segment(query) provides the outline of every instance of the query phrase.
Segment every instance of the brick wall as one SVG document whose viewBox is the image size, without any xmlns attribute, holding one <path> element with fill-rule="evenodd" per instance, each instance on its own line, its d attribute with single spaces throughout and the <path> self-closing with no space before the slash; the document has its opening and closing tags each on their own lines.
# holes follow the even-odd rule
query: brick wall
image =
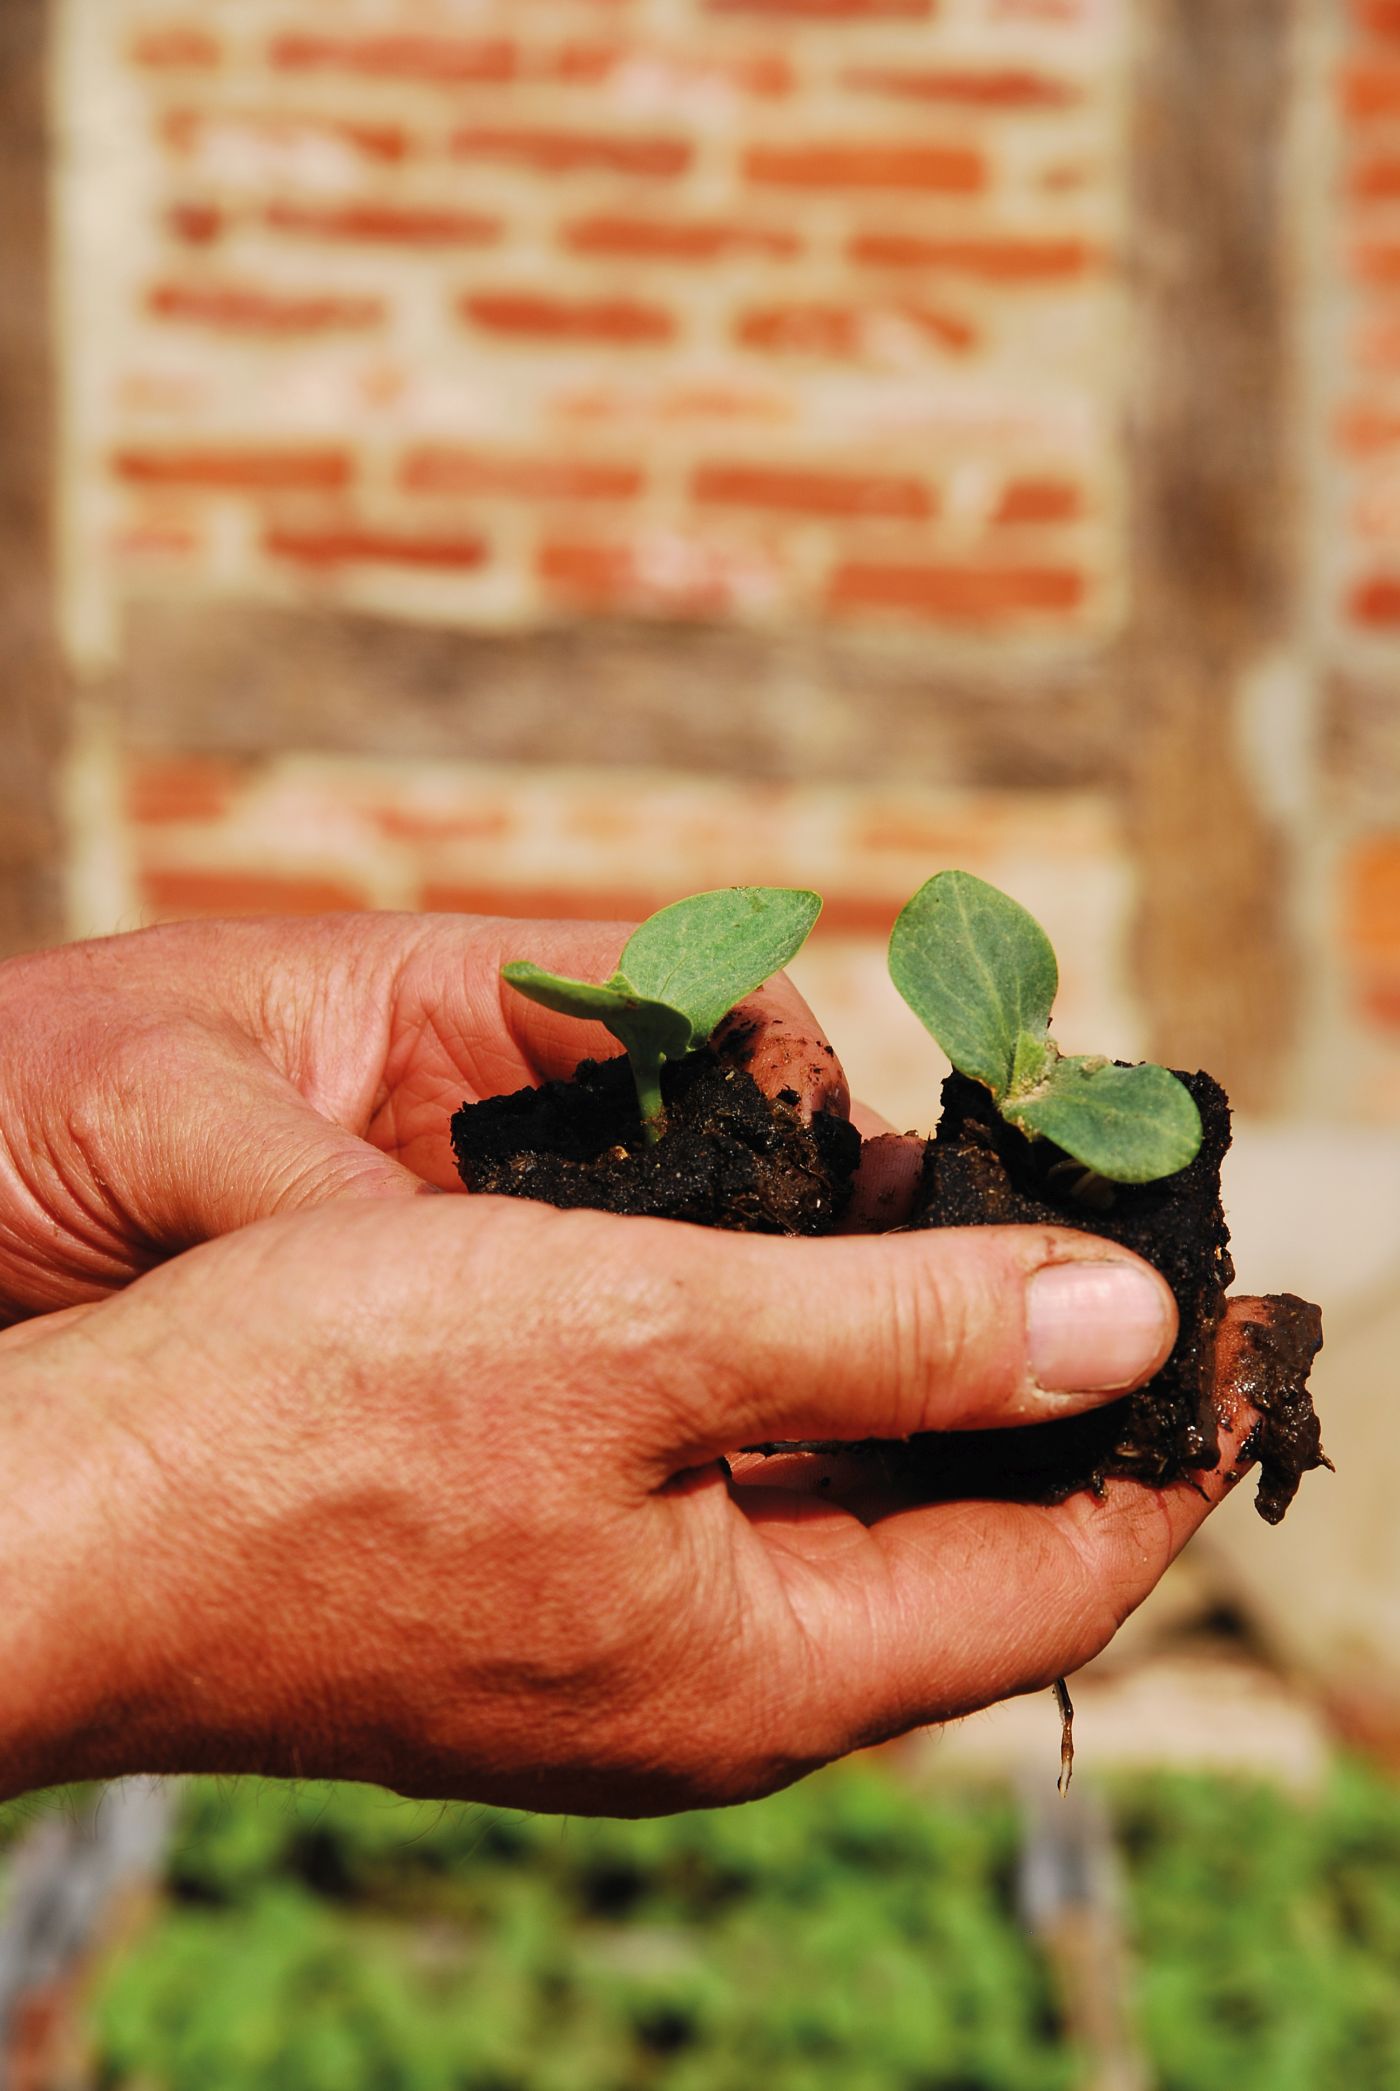
<svg viewBox="0 0 1400 2091">
<path fill-rule="evenodd" d="M 1119 613 L 1115 426 L 1120 410 L 1121 37 L 1126 10 L 1112 0 L 213 0 L 64 0 L 65 68 L 78 199 L 69 214 L 75 556 L 83 570 L 76 630 L 98 644 L 133 591 L 199 591 L 362 605 L 395 616 L 499 627 L 599 613 L 904 624 L 952 635 L 1101 633 Z"/>
<path fill-rule="evenodd" d="M 1293 23 L 1276 123 L 1233 135 L 1198 83 L 1214 146 L 1284 167 L 1292 374 L 1263 368 L 1279 346 L 1250 332 L 1271 291 L 1210 320 L 1230 367 L 1196 368 L 1192 310 L 1154 346 L 1156 372 L 1200 405 L 1227 387 L 1226 484 L 1285 510 L 1290 600 L 1213 655 L 1209 618 L 1256 579 L 1226 493 L 1201 527 L 1212 456 L 1145 474 L 1199 563 L 1200 620 L 1183 560 L 1152 625 L 1142 564 L 1143 310 L 1205 226 L 1144 224 L 1131 155 L 1193 152 L 1152 128 L 1152 90 L 1172 64 L 1150 39 L 1197 32 L 1182 0 L 58 0 L 54 0 L 60 152 L 55 166 L 65 409 L 61 464 L 64 634 L 82 689 L 70 773 L 69 922 L 86 931 L 218 906 L 490 904 L 635 912 L 703 880 L 784 877 L 823 886 L 832 905 L 809 962 L 842 1041 L 895 1116 L 921 1116 L 924 1083 L 901 1036 L 879 962 L 880 914 L 950 854 L 1003 878 L 1054 922 L 1084 1027 L 1076 1041 L 1127 1053 L 1182 1034 L 1254 1103 L 1400 1123 L 1400 259 L 1400 9 L 1389 0 L 1220 1 L 1202 28 Z M 1242 750 L 1240 788 L 1198 795 L 1193 765 Z M 1242 209 L 1245 272 L 1273 238 Z M 1231 894 L 1223 940 L 1201 924 Z"/>
<path fill-rule="evenodd" d="M 1391 0 L 1354 0 L 1340 15 L 1329 54 L 1330 220 L 1324 246 L 1320 308 L 1308 316 L 1321 345 L 1323 416 L 1318 448 L 1334 469 L 1321 472 L 1314 490 L 1314 588 L 1326 637 L 1324 671 L 1330 680 L 1321 793 L 1326 919 L 1340 957 L 1340 994 L 1334 1025 L 1319 1049 L 1373 1116 L 1400 1118 L 1400 614 L 1400 7 Z"/>
<path fill-rule="evenodd" d="M 1362 0 L 1352 9 L 1352 31 L 1338 67 L 1335 91 L 1342 223 L 1338 248 L 1344 294 L 1339 365 L 1346 386 L 1335 432 L 1343 461 L 1336 609 L 1356 639 L 1384 644 L 1400 636 L 1400 9 L 1385 0 Z"/>
<path fill-rule="evenodd" d="M 604 773 L 462 764 L 425 764 L 286 754 L 265 759 L 135 755 L 99 765 L 99 785 L 116 792 L 104 805 L 88 800 L 90 909 L 98 927 L 204 914 L 309 912 L 368 907 L 625 919 L 735 878 L 793 886 L 815 880 L 827 898 L 821 925 L 793 972 L 827 1023 L 854 1086 L 902 1124 L 930 1124 L 946 1063 L 888 983 L 883 949 L 895 912 L 935 866 L 954 863 L 1031 895 L 1063 956 L 1061 1036 L 1130 1053 L 1142 1049 L 1141 1026 L 1122 986 L 1133 878 L 1120 820 L 1098 794 L 934 794 L 916 788 L 748 783 L 665 772 Z M 531 955 L 528 926 L 521 925 L 521 956 Z"/>
</svg>

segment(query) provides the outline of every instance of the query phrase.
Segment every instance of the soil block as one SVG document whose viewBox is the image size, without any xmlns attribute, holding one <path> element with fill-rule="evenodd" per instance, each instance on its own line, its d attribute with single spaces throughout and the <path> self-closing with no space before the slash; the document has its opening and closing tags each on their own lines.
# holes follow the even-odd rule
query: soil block
<svg viewBox="0 0 1400 2091">
<path fill-rule="evenodd" d="M 470 1191 L 536 1199 L 557 1206 L 666 1218 L 739 1231 L 788 1235 L 831 1233 L 845 1208 L 859 1157 L 859 1135 L 846 1120 L 820 1112 L 807 1124 L 791 1089 L 770 1100 L 741 1064 L 743 1040 L 731 1036 L 723 1056 L 704 1048 L 662 1069 L 668 1130 L 650 1147 L 642 1139 L 635 1088 L 625 1056 L 581 1063 L 573 1078 L 464 1106 L 452 1117 L 452 1141 L 459 1172 Z"/>
<path fill-rule="evenodd" d="M 1219 1465 L 1215 1398 L 1216 1340 L 1233 1271 L 1220 1195 L 1220 1168 L 1231 1138 L 1228 1098 L 1209 1074 L 1179 1074 L 1200 1109 L 1204 1140 L 1195 1161 L 1173 1176 L 1143 1185 L 1111 1185 L 1091 1175 L 1048 1140 L 1031 1141 L 1001 1118 L 986 1088 L 955 1073 L 944 1084 L 942 1117 L 928 1148 L 913 1227 L 1051 1223 L 1095 1233 L 1131 1249 L 1163 1272 L 1181 1310 L 1179 1339 L 1163 1370 L 1140 1390 L 1087 1414 L 1017 1430 L 941 1434 L 924 1440 L 936 1495 L 1053 1502 L 1117 1476 L 1163 1487 Z M 1262 1416 L 1246 1450 L 1261 1465 L 1257 1507 L 1268 1522 L 1279 1522 L 1304 1473 L 1326 1462 L 1305 1381 L 1321 1339 L 1321 1313 L 1308 1303 L 1282 1295 L 1244 1330 L 1235 1386 Z"/>
</svg>

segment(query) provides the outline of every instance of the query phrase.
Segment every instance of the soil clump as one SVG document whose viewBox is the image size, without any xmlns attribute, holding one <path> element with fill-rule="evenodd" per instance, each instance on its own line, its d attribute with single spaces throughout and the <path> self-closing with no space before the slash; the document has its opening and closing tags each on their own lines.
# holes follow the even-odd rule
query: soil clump
<svg viewBox="0 0 1400 2091">
<path fill-rule="evenodd" d="M 636 1092 L 625 1056 L 581 1063 L 573 1078 L 464 1106 L 452 1117 L 452 1145 L 462 1180 L 473 1192 L 531 1198 L 566 1208 L 587 1207 L 619 1214 L 669 1218 L 728 1230 L 785 1235 L 823 1235 L 835 1229 L 848 1202 L 861 1144 L 849 1122 L 824 1112 L 805 1122 L 792 1089 L 769 1099 L 742 1065 L 742 1038 L 728 1041 L 723 1055 L 704 1048 L 662 1069 L 667 1129 L 653 1146 L 643 1142 Z"/>
<path fill-rule="evenodd" d="M 1200 1110 L 1204 1137 L 1196 1159 L 1176 1175 L 1141 1185 L 1106 1183 L 1047 1140 L 1031 1141 L 1001 1118 L 987 1089 L 955 1073 L 944 1084 L 942 1117 L 928 1149 L 912 1227 L 1018 1224 L 1068 1226 L 1108 1238 L 1134 1251 L 1163 1272 L 1181 1311 L 1179 1338 L 1163 1370 L 1138 1391 L 1093 1412 L 1023 1429 L 942 1434 L 912 1440 L 929 1469 L 930 1495 L 1053 1502 L 1120 1476 L 1160 1488 L 1217 1467 L 1216 1342 L 1234 1270 L 1220 1194 L 1220 1169 L 1231 1138 L 1228 1098 L 1210 1075 L 1178 1073 Z M 1287 1294 L 1259 1304 L 1268 1311 L 1244 1329 L 1231 1387 L 1261 1412 L 1246 1451 L 1261 1466 L 1257 1507 L 1268 1522 L 1278 1523 L 1305 1472 L 1326 1463 L 1307 1385 L 1308 1370 L 1322 1340 L 1320 1310 Z"/>
</svg>

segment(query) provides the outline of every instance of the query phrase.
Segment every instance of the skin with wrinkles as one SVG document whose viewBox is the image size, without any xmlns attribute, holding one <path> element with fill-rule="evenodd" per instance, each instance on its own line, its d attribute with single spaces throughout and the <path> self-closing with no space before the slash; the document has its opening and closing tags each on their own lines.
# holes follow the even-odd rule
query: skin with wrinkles
<svg viewBox="0 0 1400 2091">
<path fill-rule="evenodd" d="M 1044 1265 L 1137 1260 L 1087 1235 L 1037 1227 L 791 1242 L 486 1198 L 417 1196 L 453 1181 L 446 1119 L 461 1099 L 564 1073 L 604 1041 L 526 1004 L 503 1013 L 496 979 L 511 925 L 390 916 L 162 930 L 10 963 L 0 973 L 11 1039 L 0 1079 L 0 1286 L 11 1327 L 1 1333 L 0 1795 L 74 1778 L 184 1769 L 372 1779 L 406 1792 L 625 1814 L 749 1798 L 861 1744 L 1043 1685 L 1098 1651 L 1233 1478 L 1228 1459 L 1195 1490 L 1117 1489 L 1054 1506 L 904 1503 L 817 1461 L 729 1473 L 720 1455 L 765 1440 L 859 1438 L 1025 1422 L 1113 1397 L 1042 1392 L 1029 1369 L 1026 1288 Z M 842 1075 L 801 1002 L 781 981 L 746 1008 L 762 1029 L 750 1070 L 814 1103 L 845 1107 Z M 550 963 L 589 974 L 614 964 L 625 925 L 556 925 Z M 899 1143 L 879 1143 L 875 1185 L 887 1218 L 903 1196 Z M 1156 1370 L 1175 1333 L 1169 1297 L 1139 1377 Z"/>
<path fill-rule="evenodd" d="M 1115 1489 L 1054 1507 L 965 1503 L 923 1508 L 726 1476 L 717 1454 L 763 1437 L 882 1435 L 1059 1413 L 1077 1397 L 1043 1396 L 1029 1380 L 1016 1300 L 1025 1270 L 1084 1241 L 1017 1229 L 814 1243 L 716 1235 L 663 1223 L 464 1198 L 334 1208 L 261 1224 L 156 1270 L 107 1304 L 15 1330 L 0 1345 L 10 1392 L 0 1433 L 11 1501 L 3 1531 L 4 1791 L 67 1777 L 193 1769 L 375 1779 L 406 1792 L 625 1814 L 735 1800 L 764 1792 L 857 1745 L 1042 1685 L 1092 1656 L 1149 1590 L 1209 1507 L 1193 1490 Z"/>
<path fill-rule="evenodd" d="M 13 1041 L 0 1070 L 0 1315 L 9 1319 L 103 1296 L 168 1255 L 254 1219 L 347 1196 L 396 1196 L 459 1188 L 445 1129 L 460 1102 L 571 1074 L 579 1059 L 617 1050 L 604 1028 L 548 1012 L 501 988 L 500 962 L 519 940 L 519 925 L 488 919 L 383 914 L 298 921 L 179 924 L 14 960 L 0 967 L 0 1015 Z M 781 978 L 741 1006 L 765 1040 L 751 1072 L 770 1089 L 793 1085 L 807 1108 L 848 1109 L 845 1080 L 800 996 Z M 536 948 L 583 971 L 614 966 L 629 924 L 532 924 Z"/>
</svg>

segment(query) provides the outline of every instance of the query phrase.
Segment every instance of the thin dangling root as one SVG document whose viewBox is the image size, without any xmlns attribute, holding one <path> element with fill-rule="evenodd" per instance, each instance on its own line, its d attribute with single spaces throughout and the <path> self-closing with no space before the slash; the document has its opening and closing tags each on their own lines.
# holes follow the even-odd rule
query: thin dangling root
<svg viewBox="0 0 1400 2091">
<path fill-rule="evenodd" d="M 1068 1793 L 1073 1773 L 1074 1759 L 1074 1708 L 1064 1677 L 1054 1681 L 1053 1690 L 1061 1721 L 1061 1768 L 1056 1788 L 1062 1795 Z"/>
</svg>

